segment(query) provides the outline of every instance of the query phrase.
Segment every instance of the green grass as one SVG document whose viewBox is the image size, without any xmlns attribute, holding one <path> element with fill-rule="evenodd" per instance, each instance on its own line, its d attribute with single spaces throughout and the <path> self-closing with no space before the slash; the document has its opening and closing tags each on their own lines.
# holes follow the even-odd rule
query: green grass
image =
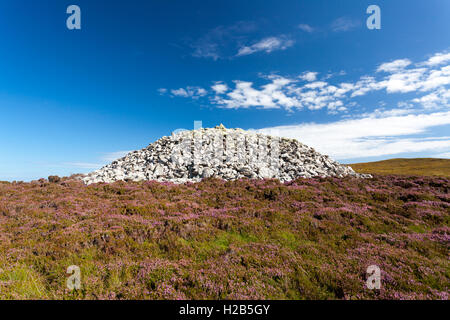
<svg viewBox="0 0 450 320">
<path fill-rule="evenodd" d="M 9 270 L 0 270 L 0 282 L 8 284 L 10 288 L 10 293 L 5 295 L 1 294 L 3 299 L 44 299 L 50 297 L 45 286 L 41 275 L 29 267 L 25 266 L 18 266 Z M 1 292 L 1 286 L 0 289 Z"/>
<path fill-rule="evenodd" d="M 450 159 L 421 158 L 411 159 L 397 158 L 399 159 L 392 159 L 374 162 L 351 164 L 350 165 L 356 172 L 363 173 L 389 175 L 391 174 L 404 175 L 439 176 L 450 177 Z"/>
</svg>

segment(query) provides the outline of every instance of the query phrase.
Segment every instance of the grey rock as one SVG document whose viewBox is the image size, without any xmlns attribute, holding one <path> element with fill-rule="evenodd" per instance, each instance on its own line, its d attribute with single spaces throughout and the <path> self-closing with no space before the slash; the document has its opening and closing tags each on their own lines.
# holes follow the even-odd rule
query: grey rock
<svg viewBox="0 0 450 320">
<path fill-rule="evenodd" d="M 221 125 L 213 128 L 184 131 L 161 138 L 144 149 L 131 152 L 124 157 L 116 160 L 100 169 L 86 175 L 81 179 L 87 184 L 103 182 L 108 183 L 120 180 L 127 180 L 140 181 L 147 180 L 168 181 L 176 183 L 197 182 L 203 178 L 216 177 L 228 180 L 240 179 L 245 177 L 255 179 L 274 178 L 284 182 L 300 178 L 323 177 L 342 177 L 351 176 L 357 178 L 371 178 L 371 175 L 355 173 L 352 168 L 341 164 L 305 145 L 294 139 L 282 138 L 259 134 L 241 129 L 228 129 Z"/>
</svg>

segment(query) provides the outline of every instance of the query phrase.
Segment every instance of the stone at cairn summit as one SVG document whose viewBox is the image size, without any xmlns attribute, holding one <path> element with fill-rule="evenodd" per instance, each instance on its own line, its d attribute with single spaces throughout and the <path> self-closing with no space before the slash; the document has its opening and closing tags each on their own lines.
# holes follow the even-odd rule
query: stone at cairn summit
<svg viewBox="0 0 450 320">
<path fill-rule="evenodd" d="M 102 182 L 108 183 L 120 180 L 133 181 L 153 180 L 179 183 L 199 181 L 203 178 L 214 177 L 230 180 L 245 178 L 257 179 L 272 178 L 278 179 L 283 182 L 299 178 L 322 177 L 341 177 L 350 176 L 360 178 L 370 178 L 371 176 L 354 172 L 351 167 L 342 165 L 337 162 L 294 139 L 290 139 L 270 136 L 240 129 L 227 129 L 222 125 L 214 127 L 174 133 L 170 136 L 163 137 L 142 150 L 134 151 L 94 172 L 85 175 L 82 179 L 87 184 Z"/>
</svg>

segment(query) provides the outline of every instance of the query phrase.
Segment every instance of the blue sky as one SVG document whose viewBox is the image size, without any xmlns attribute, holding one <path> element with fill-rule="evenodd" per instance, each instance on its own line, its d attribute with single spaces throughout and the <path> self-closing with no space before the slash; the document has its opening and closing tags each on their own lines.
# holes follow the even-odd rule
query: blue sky
<svg viewBox="0 0 450 320">
<path fill-rule="evenodd" d="M 194 120 L 202 120 L 204 128 L 220 124 L 293 137 L 345 163 L 400 157 L 450 157 L 450 2 L 445 0 L 335 1 L 233 1 L 106 1 L 96 0 L 52 1 L 0 0 L 0 120 L 0 180 L 30 180 L 54 174 L 63 175 L 94 170 L 130 150 L 139 149 L 179 128 L 192 129 Z M 370 30 L 366 27 L 367 7 L 373 3 L 381 8 L 381 30 Z M 81 30 L 68 30 L 66 8 L 74 3 L 81 8 Z"/>
</svg>

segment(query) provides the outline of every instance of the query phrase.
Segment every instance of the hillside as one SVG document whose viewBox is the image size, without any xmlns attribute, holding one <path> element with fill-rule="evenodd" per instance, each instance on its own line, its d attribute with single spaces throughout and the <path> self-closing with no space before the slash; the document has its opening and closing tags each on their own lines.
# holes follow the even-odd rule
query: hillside
<svg viewBox="0 0 450 320">
<path fill-rule="evenodd" d="M 433 176 L 437 176 L 450 177 L 450 159 L 423 158 L 409 159 L 397 158 L 399 159 L 391 159 L 382 161 L 362 163 L 353 164 L 349 164 L 356 172 L 370 174 L 384 174 L 410 175 Z"/>
<path fill-rule="evenodd" d="M 448 299 L 450 281 L 448 267 L 450 180 L 446 178 L 376 176 L 371 179 L 338 178 L 304 179 L 283 183 L 273 180 L 242 180 L 228 181 L 209 178 L 199 183 L 175 184 L 164 182 L 122 182 L 85 185 L 80 181 L 51 179 L 52 184 L 44 179 L 30 183 L 14 183 L 0 182 L 0 299 L 329 299 Z M 375 264 L 381 269 L 382 285 L 381 290 L 370 290 L 365 287 L 367 266 Z M 67 267 L 75 264 L 81 268 L 81 291 L 69 292 L 66 287 Z"/>
</svg>

